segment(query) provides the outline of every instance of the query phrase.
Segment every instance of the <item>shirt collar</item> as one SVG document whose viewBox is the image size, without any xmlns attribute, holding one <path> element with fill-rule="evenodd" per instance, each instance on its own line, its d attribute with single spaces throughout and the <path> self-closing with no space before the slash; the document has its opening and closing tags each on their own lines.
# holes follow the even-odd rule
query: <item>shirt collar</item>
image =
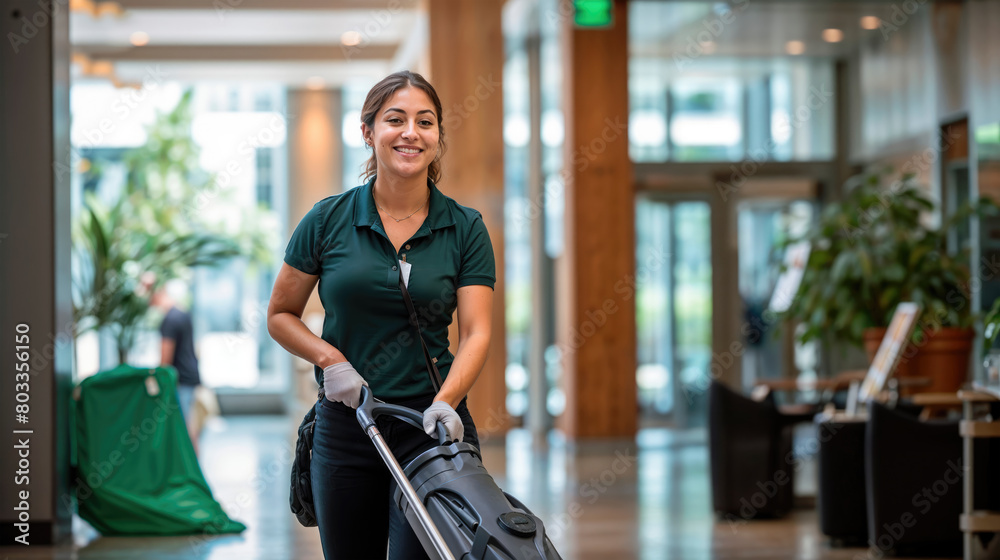
<svg viewBox="0 0 1000 560">
<path fill-rule="evenodd" d="M 427 184 L 430 190 L 429 213 L 420 230 L 435 230 L 454 225 L 456 222 L 446 196 L 441 193 L 433 182 L 428 177 Z M 375 177 L 360 187 L 355 200 L 354 217 L 353 225 L 357 227 L 380 227 L 381 221 L 372 194 Z"/>
</svg>

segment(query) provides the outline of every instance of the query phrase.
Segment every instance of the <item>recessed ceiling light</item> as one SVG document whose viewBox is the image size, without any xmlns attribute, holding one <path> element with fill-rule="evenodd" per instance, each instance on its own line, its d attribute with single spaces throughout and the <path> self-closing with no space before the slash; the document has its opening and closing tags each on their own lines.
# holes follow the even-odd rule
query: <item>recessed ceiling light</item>
<svg viewBox="0 0 1000 560">
<path fill-rule="evenodd" d="M 138 31 L 131 34 L 129 39 L 131 44 L 135 46 L 143 46 L 149 43 L 149 36 L 146 32 Z"/>
<path fill-rule="evenodd" d="M 112 76 L 114 72 L 114 67 L 111 61 L 103 60 L 96 60 L 91 63 L 89 70 L 90 75 L 106 77 Z"/>
<path fill-rule="evenodd" d="M 360 34 L 356 31 L 348 31 L 342 34 L 341 39 L 342 44 L 346 46 L 355 46 L 361 43 L 362 38 Z"/>
<path fill-rule="evenodd" d="M 71 55 L 71 63 L 79 65 L 84 68 L 88 68 L 91 62 L 90 58 L 86 55 L 78 52 L 73 52 Z"/>
<path fill-rule="evenodd" d="M 716 50 L 716 43 L 713 41 L 705 41 L 701 43 L 704 54 L 713 54 Z"/>
<path fill-rule="evenodd" d="M 863 29 L 870 30 L 874 30 L 878 28 L 880 24 L 880 19 L 876 16 L 863 16 L 860 21 L 860 25 Z"/>
<path fill-rule="evenodd" d="M 116 2 L 109 1 L 105 2 L 97 2 L 93 4 L 94 16 L 97 17 L 108 16 L 121 17 L 124 13 L 122 6 Z"/>
<path fill-rule="evenodd" d="M 322 89 L 325 85 L 325 81 L 322 77 L 318 76 L 312 76 L 306 80 L 306 87 L 311 90 L 315 90 Z"/>
<path fill-rule="evenodd" d="M 822 33 L 822 38 L 827 42 L 834 43 L 842 41 L 844 36 L 843 32 L 839 29 L 833 28 L 827 28 Z"/>
<path fill-rule="evenodd" d="M 805 49 L 805 44 L 801 41 L 793 40 L 786 43 L 785 49 L 788 54 L 793 55 L 799 55 L 804 53 Z"/>
</svg>

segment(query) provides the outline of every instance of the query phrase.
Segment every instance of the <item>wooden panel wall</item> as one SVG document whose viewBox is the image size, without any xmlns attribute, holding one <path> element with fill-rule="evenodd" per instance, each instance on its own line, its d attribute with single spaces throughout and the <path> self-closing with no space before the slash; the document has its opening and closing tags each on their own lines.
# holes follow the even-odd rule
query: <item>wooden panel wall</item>
<svg viewBox="0 0 1000 560">
<path fill-rule="evenodd" d="M 464 205 L 480 210 L 489 230 L 495 253 L 498 279 L 494 293 L 494 309 L 491 348 L 481 376 L 469 396 L 468 403 L 483 442 L 504 433 L 510 424 L 505 405 L 506 395 L 505 374 L 506 360 L 503 222 L 504 217 L 503 128 L 502 78 L 504 50 L 501 22 L 502 0 L 429 0 L 430 73 L 427 77 L 435 87 L 443 104 L 447 151 L 443 161 L 442 192 Z M 453 328 L 450 339 L 457 342 L 457 331 Z"/>
<path fill-rule="evenodd" d="M 343 148 L 341 130 L 341 94 L 339 90 L 293 90 L 288 92 L 288 112 L 293 116 L 288 125 L 289 182 L 288 229 L 286 239 L 309 210 L 320 200 L 343 191 L 342 178 Z M 321 316 L 325 312 L 315 290 L 302 315 L 317 313 Z"/>
<path fill-rule="evenodd" d="M 628 26 L 626 1 L 615 1 L 614 26 L 606 29 L 575 29 L 571 16 L 564 19 L 564 113 L 565 117 L 564 166 L 565 190 L 565 253 L 556 276 L 556 290 L 560 297 L 556 336 L 563 351 L 563 374 L 567 403 L 560 426 L 570 438 L 611 437 L 633 437 L 637 428 L 636 377 L 636 339 L 634 281 L 636 272 L 634 204 L 634 192 L 626 126 L 628 119 Z"/>
</svg>

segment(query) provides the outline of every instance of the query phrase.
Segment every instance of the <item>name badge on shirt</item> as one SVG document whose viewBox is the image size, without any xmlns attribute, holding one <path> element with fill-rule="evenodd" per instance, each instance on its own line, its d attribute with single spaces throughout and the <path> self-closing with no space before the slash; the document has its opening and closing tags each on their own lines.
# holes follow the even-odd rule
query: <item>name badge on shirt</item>
<svg viewBox="0 0 1000 560">
<path fill-rule="evenodd" d="M 400 266 L 400 270 L 402 274 L 404 285 L 409 290 L 408 281 L 409 277 L 412 266 L 411 264 L 401 260 L 399 262 Z"/>
</svg>

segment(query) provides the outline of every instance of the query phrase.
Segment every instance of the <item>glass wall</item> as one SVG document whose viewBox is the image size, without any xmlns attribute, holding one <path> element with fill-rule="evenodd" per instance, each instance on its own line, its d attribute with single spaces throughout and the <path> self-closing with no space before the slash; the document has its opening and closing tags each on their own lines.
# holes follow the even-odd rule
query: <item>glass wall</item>
<svg viewBox="0 0 1000 560">
<path fill-rule="evenodd" d="M 820 161 L 833 159 L 833 63 L 823 59 L 700 59 L 678 68 L 673 60 L 653 57 L 632 57 L 629 70 L 630 108 L 629 134 L 630 157 L 637 162 L 698 161 L 738 161 L 748 159 L 759 161 Z"/>
<path fill-rule="evenodd" d="M 287 195 L 285 96 L 283 86 L 244 86 L 237 84 L 196 85 L 194 101 L 193 139 L 202 149 L 201 162 L 205 172 L 221 177 L 233 170 L 232 162 L 238 161 L 247 168 L 245 173 L 232 173 L 231 195 L 218 197 L 205 206 L 220 221 L 238 222 L 251 218 L 250 210 L 258 207 L 268 211 L 276 226 L 285 213 L 269 211 L 284 208 Z M 195 329 L 203 384 L 212 387 L 224 387 L 263 391 L 283 392 L 289 380 L 280 369 L 282 349 L 267 335 L 266 312 L 279 252 L 276 243 L 270 243 L 269 262 L 255 263 L 245 258 L 232 259 L 213 267 L 197 267 L 191 282 L 191 311 Z"/>
<path fill-rule="evenodd" d="M 553 261 L 563 253 L 563 195 L 562 156 L 564 125 L 561 107 L 561 69 L 559 35 L 559 6 L 556 0 L 544 0 L 535 4 L 527 2 L 510 2 L 504 9 L 509 13 L 531 11 L 530 19 L 538 25 L 508 27 L 504 28 L 506 58 L 504 74 L 505 211 L 506 308 L 508 364 L 506 372 L 508 413 L 518 422 L 528 412 L 531 358 L 534 352 L 532 335 L 537 329 L 542 346 L 545 412 L 551 417 L 559 416 L 566 405 L 561 385 L 561 356 L 554 339 L 554 304 L 552 278 Z M 543 324 L 534 324 L 532 298 L 535 291 L 541 292 Z M 533 261 L 531 234 L 533 226 L 541 225 L 543 235 Z M 533 284 L 533 273 L 549 280 Z M 540 193 L 531 192 L 532 181 L 538 181 Z M 532 141 L 537 142 L 538 154 L 531 154 Z M 532 88 L 536 91 L 536 106 L 532 106 Z M 541 272 L 533 269 L 536 265 L 545 268 Z M 533 110 L 538 122 L 533 125 Z"/>
<path fill-rule="evenodd" d="M 712 282 L 711 211 L 708 201 L 675 201 L 639 198 L 636 208 L 636 307 L 638 354 L 637 382 L 640 413 L 646 424 L 665 418 L 671 419 L 675 425 L 685 427 L 703 425 L 706 412 L 703 385 L 703 379 L 712 357 Z"/>
<path fill-rule="evenodd" d="M 508 393 L 506 403 L 508 413 L 515 418 L 524 417 L 528 408 L 528 399 L 531 322 L 531 247 L 530 243 L 531 221 L 536 218 L 528 192 L 529 169 L 529 143 L 531 134 L 528 58 L 524 36 L 508 36 L 506 45 L 508 53 L 503 76 L 504 104 L 505 250 L 505 286 L 506 294 L 507 356 L 506 379 Z"/>
<path fill-rule="evenodd" d="M 834 71 L 832 59 L 783 56 L 768 58 L 713 56 L 715 43 L 703 38 L 725 33 L 726 13 L 733 9 L 724 3 L 672 2 L 631 2 L 629 8 L 630 155 L 635 162 L 773 160 L 823 161 L 833 158 Z M 706 32 L 708 19 L 720 26 L 719 32 Z M 731 24 L 736 29 L 739 20 Z"/>
<path fill-rule="evenodd" d="M 541 143 L 541 176 L 544 205 L 544 261 L 551 269 L 553 261 L 563 255 L 564 243 L 564 214 L 565 206 L 563 170 L 564 121 L 562 106 L 563 70 L 561 44 L 561 19 L 554 16 L 559 13 L 562 3 L 558 0 L 545 0 L 540 3 L 539 32 L 540 137 Z M 544 352 L 545 376 L 547 383 L 546 410 L 553 418 L 561 415 L 565 408 L 565 394 L 562 388 L 562 357 L 553 331 L 548 334 Z M 545 298 L 547 316 L 553 317 L 555 313 L 554 298 Z"/>
</svg>

